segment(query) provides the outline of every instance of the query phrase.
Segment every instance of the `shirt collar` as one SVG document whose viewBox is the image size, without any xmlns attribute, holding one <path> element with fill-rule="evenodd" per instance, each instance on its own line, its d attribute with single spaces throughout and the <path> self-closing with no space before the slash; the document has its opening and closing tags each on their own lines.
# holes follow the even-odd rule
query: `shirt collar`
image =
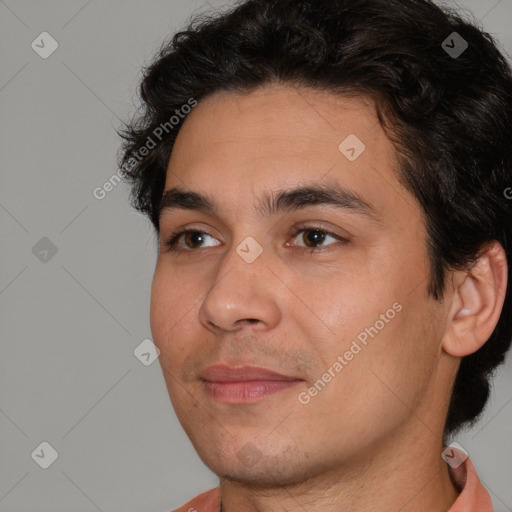
<svg viewBox="0 0 512 512">
<path fill-rule="evenodd" d="M 454 484 L 460 492 L 458 497 L 448 512 L 493 512 L 493 506 L 490 496 L 488 492 L 481 482 L 478 476 L 473 464 L 469 458 L 465 458 L 464 462 L 455 468 L 448 465 L 450 476 Z M 464 459 L 464 454 L 456 448 L 451 449 L 456 450 Z"/>
</svg>

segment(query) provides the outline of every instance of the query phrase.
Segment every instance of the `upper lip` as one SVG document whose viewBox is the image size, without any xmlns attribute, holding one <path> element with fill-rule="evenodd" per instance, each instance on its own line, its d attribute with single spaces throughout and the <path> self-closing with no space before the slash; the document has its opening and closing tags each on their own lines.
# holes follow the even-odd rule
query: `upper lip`
<svg viewBox="0 0 512 512">
<path fill-rule="evenodd" d="M 288 381 L 301 380 L 294 377 L 287 376 L 262 367 L 246 366 L 231 367 L 227 365 L 214 365 L 208 367 L 201 372 L 200 377 L 204 380 L 214 382 L 226 382 L 249 381 L 267 380 L 278 381 Z"/>
</svg>

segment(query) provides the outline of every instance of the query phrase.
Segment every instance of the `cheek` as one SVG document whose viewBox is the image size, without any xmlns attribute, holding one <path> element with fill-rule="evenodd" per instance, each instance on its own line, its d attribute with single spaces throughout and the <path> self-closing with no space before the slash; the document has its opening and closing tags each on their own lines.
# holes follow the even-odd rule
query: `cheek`
<svg viewBox="0 0 512 512">
<path fill-rule="evenodd" d="M 180 340 L 185 340 L 184 330 L 187 322 L 188 314 L 192 314 L 195 299 L 187 293 L 188 287 L 182 285 L 178 279 L 168 273 L 164 273 L 157 265 L 151 288 L 150 313 L 150 323 L 153 340 L 161 352 L 161 359 L 165 360 L 171 351 L 175 357 L 186 343 L 180 343 Z"/>
<path fill-rule="evenodd" d="M 163 281 L 156 272 L 152 282 L 150 304 L 150 325 L 154 343 L 161 349 L 164 333 L 170 328 L 171 314 L 168 312 L 172 311 L 172 302 L 168 292 L 163 285 Z"/>
<path fill-rule="evenodd" d="M 389 271 L 386 279 L 382 276 L 378 286 L 373 286 L 371 280 L 357 280 L 347 277 L 343 285 L 337 286 L 330 285 L 310 298 L 323 322 L 314 321 L 309 323 L 302 317 L 295 320 L 300 322 L 320 363 L 321 373 L 312 377 L 317 378 L 334 366 L 339 355 L 345 359 L 342 370 L 330 370 L 337 374 L 324 397 L 330 395 L 337 415 L 350 404 L 372 403 L 370 410 L 378 411 L 383 403 L 397 402 L 396 406 L 400 408 L 399 396 L 410 406 L 416 403 L 432 377 L 438 358 L 440 335 L 440 319 L 432 309 L 432 300 L 427 297 L 424 283 L 411 293 L 402 286 L 404 278 Z"/>
<path fill-rule="evenodd" d="M 398 301 L 399 297 L 392 282 L 386 282 L 382 279 L 371 279 L 371 273 L 358 271 L 335 274 L 322 281 L 322 286 L 313 286 L 313 283 L 305 283 L 303 287 L 307 292 L 300 297 L 307 308 L 298 304 L 294 309 L 290 309 L 293 319 L 308 336 L 312 340 L 326 346 L 326 351 L 338 354 L 350 349 L 351 341 L 359 336 L 365 337 L 365 329 L 369 328 L 379 321 L 380 315 L 391 309 L 394 317 L 398 318 L 400 314 L 393 310 L 393 304 Z M 385 326 L 384 331 L 395 320 L 391 319 Z"/>
<path fill-rule="evenodd" d="M 358 393 L 360 389 L 367 389 L 367 398 L 374 403 L 376 410 L 380 408 L 379 403 L 386 404 L 393 413 L 399 416 L 408 416 L 410 409 L 415 409 L 423 399 L 434 374 L 438 359 L 438 344 L 434 319 L 429 319 L 426 313 L 428 306 L 419 300 L 409 300 L 401 298 L 402 310 L 373 338 L 369 339 L 368 344 L 363 351 L 357 373 L 354 378 L 353 393 Z"/>
<path fill-rule="evenodd" d="M 333 344 L 324 371 L 336 361 L 338 355 L 344 357 L 345 351 L 349 349 L 352 340 L 355 339 L 360 348 L 343 367 L 330 382 L 311 401 L 303 410 L 309 420 L 326 438 L 344 436 L 351 432 L 370 441 L 385 432 L 393 430 L 408 420 L 424 398 L 435 369 L 436 359 L 434 343 L 428 327 L 424 322 L 420 324 L 421 316 L 407 311 L 407 302 L 401 311 L 374 336 L 368 336 L 366 345 L 358 341 L 356 337 L 348 336 L 343 343 Z M 374 318 L 366 327 L 371 327 L 376 323 Z M 354 440 L 348 436 L 350 443 Z"/>
</svg>

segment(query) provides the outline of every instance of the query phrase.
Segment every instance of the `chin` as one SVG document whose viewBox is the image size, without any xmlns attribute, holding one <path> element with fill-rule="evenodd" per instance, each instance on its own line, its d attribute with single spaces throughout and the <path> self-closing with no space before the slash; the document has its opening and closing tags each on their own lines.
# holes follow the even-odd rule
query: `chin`
<svg viewBox="0 0 512 512">
<path fill-rule="evenodd" d="M 240 467 L 237 470 L 232 467 L 215 467 L 216 465 L 209 467 L 219 478 L 238 483 L 242 485 L 267 488 L 297 485 L 306 481 L 311 477 L 311 471 L 294 471 L 289 466 L 286 468 L 276 468 L 273 463 L 250 468 Z"/>
<path fill-rule="evenodd" d="M 324 464 L 312 462 L 308 454 L 290 446 L 284 446 L 280 449 L 275 446 L 258 447 L 247 441 L 241 449 L 236 449 L 237 443 L 231 443 L 228 449 L 223 449 L 214 448 L 202 453 L 198 449 L 198 454 L 205 465 L 220 478 L 246 485 L 267 488 L 277 486 L 297 485 L 307 481 L 316 474 L 321 474 L 325 469 Z M 271 454 L 267 455 L 264 451 Z"/>
</svg>

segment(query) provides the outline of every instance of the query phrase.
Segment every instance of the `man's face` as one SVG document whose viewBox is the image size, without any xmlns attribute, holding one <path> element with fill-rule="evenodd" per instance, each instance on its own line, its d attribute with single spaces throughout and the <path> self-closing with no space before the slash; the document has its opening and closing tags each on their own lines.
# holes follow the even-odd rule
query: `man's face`
<svg viewBox="0 0 512 512">
<path fill-rule="evenodd" d="M 179 420 L 204 462 L 219 476 L 263 484 L 295 483 L 327 470 L 371 459 L 372 454 L 407 433 L 428 432 L 425 423 L 438 427 L 445 411 L 438 412 L 443 380 L 436 377 L 446 311 L 427 295 L 428 269 L 425 226 L 417 201 L 398 183 L 394 148 L 383 132 L 370 100 L 343 97 L 317 91 L 282 86 L 257 90 L 248 94 L 216 94 L 201 102 L 188 117 L 179 134 L 168 167 L 165 190 L 173 188 L 205 195 L 218 207 L 215 211 L 181 208 L 163 209 L 161 217 L 161 245 L 152 286 L 151 327 L 170 397 Z M 257 396 L 242 398 L 243 384 L 210 384 L 203 380 L 205 368 L 218 364 L 262 367 L 298 380 L 272 388 L 273 393 L 257 395 L 258 390 L 269 389 L 269 384 L 245 386 Z M 303 187 L 346 191 L 340 205 L 311 200 L 315 195 L 297 194 L 277 204 L 274 212 L 260 209 L 262 198 Z M 186 229 L 203 232 L 179 237 L 173 252 L 165 243 L 175 232 Z"/>
</svg>

